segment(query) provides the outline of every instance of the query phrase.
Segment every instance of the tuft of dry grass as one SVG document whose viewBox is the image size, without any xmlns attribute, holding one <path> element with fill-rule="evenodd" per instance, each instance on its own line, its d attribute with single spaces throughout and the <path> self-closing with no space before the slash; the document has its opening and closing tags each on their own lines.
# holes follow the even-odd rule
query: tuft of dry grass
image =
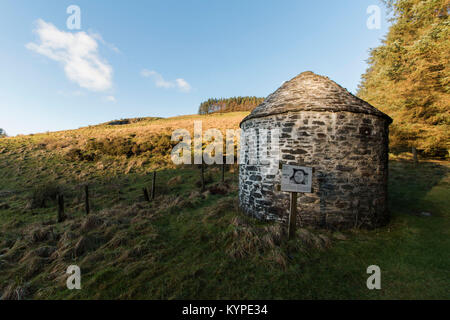
<svg viewBox="0 0 450 320">
<path fill-rule="evenodd" d="M 215 206 L 208 208 L 208 209 L 205 214 L 204 221 L 208 220 L 212 218 L 218 218 L 225 215 L 225 214 L 229 212 L 238 211 L 238 203 L 236 199 L 232 198 L 223 198 L 218 200 Z"/>
<path fill-rule="evenodd" d="M 118 248 L 119 247 L 127 245 L 129 241 L 128 236 L 126 232 L 117 232 L 113 237 L 112 239 L 107 242 L 104 246 L 105 248 L 114 249 Z"/>
<path fill-rule="evenodd" d="M 318 249 L 323 249 L 327 248 L 331 246 L 331 240 L 327 235 L 316 232 L 313 232 L 305 228 L 301 228 L 297 230 L 296 234 L 297 236 L 304 245 L 308 247 L 312 247 Z"/>
<path fill-rule="evenodd" d="M 181 183 L 182 181 L 182 177 L 180 176 L 176 176 L 168 180 L 167 185 L 167 186 L 172 187 L 177 185 Z"/>
<path fill-rule="evenodd" d="M 231 242 L 228 248 L 227 253 L 234 258 L 241 259 L 257 253 L 262 254 L 277 248 L 281 245 L 284 234 L 282 226 L 277 224 L 270 226 L 262 227 L 255 225 L 255 222 L 248 220 L 251 218 L 240 216 L 239 215 L 232 218 L 230 225 L 231 227 Z"/>
<path fill-rule="evenodd" d="M 54 239 L 56 238 L 56 236 L 52 227 L 38 227 L 34 229 L 33 229 L 29 235 L 30 240 L 35 243 L 42 242 Z"/>
<path fill-rule="evenodd" d="M 209 187 L 208 188 L 208 189 L 212 195 L 225 195 L 229 193 L 232 190 L 230 185 L 226 183 L 217 183 Z"/>
<path fill-rule="evenodd" d="M 88 232 L 98 227 L 103 224 L 103 220 L 97 216 L 95 215 L 90 215 L 88 216 L 87 216 L 82 224 L 81 229 L 82 232 Z"/>
<path fill-rule="evenodd" d="M 25 299 L 28 292 L 28 290 L 27 286 L 22 286 L 15 284 L 11 284 L 7 286 L 2 295 L 0 298 L 0 300 L 21 300 Z"/>
<path fill-rule="evenodd" d="M 249 217 L 237 214 L 230 220 L 230 228 L 223 236 L 228 239 L 227 254 L 236 259 L 241 259 L 255 257 L 255 254 L 261 256 L 264 260 L 274 263 L 279 268 L 285 269 L 288 264 L 288 256 L 294 253 L 301 252 L 306 252 L 306 250 L 322 250 L 331 247 L 331 241 L 328 236 L 318 231 L 312 231 L 302 228 L 298 229 L 296 238 L 288 241 L 288 237 L 286 228 L 282 223 L 262 224 Z"/>
<path fill-rule="evenodd" d="M 280 247 L 276 247 L 272 249 L 271 249 L 268 255 L 268 256 L 267 260 L 275 263 L 280 267 L 283 269 L 286 269 L 288 262 L 287 256 L 285 252 Z"/>
</svg>

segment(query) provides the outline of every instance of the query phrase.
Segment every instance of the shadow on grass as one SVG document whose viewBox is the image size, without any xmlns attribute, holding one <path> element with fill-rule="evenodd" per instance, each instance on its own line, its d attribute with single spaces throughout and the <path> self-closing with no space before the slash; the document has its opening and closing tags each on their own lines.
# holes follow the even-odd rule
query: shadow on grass
<svg viewBox="0 0 450 320">
<path fill-rule="evenodd" d="M 429 199 L 430 191 L 436 186 L 441 183 L 449 185 L 444 181 L 450 173 L 449 167 L 435 162 L 420 162 L 416 168 L 412 162 L 402 161 L 392 161 L 391 159 L 390 164 L 389 181 L 389 206 L 392 213 L 402 213 L 415 215 L 419 215 L 423 212 L 439 215 L 441 210 L 440 202 L 432 201 Z"/>
</svg>

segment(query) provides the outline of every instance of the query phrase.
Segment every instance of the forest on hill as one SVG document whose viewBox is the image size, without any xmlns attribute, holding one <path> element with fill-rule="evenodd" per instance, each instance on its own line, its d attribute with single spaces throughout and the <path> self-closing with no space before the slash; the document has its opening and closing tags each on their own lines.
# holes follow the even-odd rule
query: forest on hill
<svg viewBox="0 0 450 320">
<path fill-rule="evenodd" d="M 242 97 L 238 97 L 226 98 L 221 98 L 219 99 L 215 98 L 211 98 L 201 103 L 198 112 L 200 115 L 214 113 L 234 112 L 239 111 L 251 111 L 264 101 L 264 98 L 260 98 L 252 96 L 250 97 Z"/>
<path fill-rule="evenodd" d="M 381 46 L 370 50 L 369 67 L 363 76 L 359 89 L 358 96 L 367 101 L 392 117 L 394 122 L 391 126 L 390 146 L 392 151 L 415 147 L 426 156 L 448 156 L 449 145 L 450 99 L 450 22 L 449 18 L 450 0 L 384 0 L 385 5 L 392 11 L 392 24 Z"/>
</svg>

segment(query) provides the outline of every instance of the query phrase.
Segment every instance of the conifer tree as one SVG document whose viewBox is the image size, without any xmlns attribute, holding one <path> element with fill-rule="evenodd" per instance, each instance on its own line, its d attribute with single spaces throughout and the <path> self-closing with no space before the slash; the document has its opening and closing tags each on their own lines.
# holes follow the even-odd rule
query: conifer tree
<svg viewBox="0 0 450 320">
<path fill-rule="evenodd" d="M 391 127 L 391 149 L 400 149 L 414 146 L 429 156 L 448 155 L 450 136 L 450 71 L 450 22 L 449 18 L 450 0 L 383 0 L 393 14 L 392 24 L 382 45 L 370 51 L 369 68 L 363 76 L 357 95 L 392 117 L 394 121 Z"/>
</svg>

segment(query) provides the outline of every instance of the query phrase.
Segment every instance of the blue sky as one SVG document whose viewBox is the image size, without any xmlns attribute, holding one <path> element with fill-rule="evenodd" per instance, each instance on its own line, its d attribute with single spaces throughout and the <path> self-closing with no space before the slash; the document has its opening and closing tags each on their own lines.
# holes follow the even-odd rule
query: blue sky
<svg viewBox="0 0 450 320">
<path fill-rule="evenodd" d="M 132 1 L 66 1 L 42 0 L 38 1 L 6 0 L 0 3 L 0 128 L 4 128 L 9 135 L 24 134 L 75 128 L 121 118 L 147 116 L 160 116 L 164 117 L 196 113 L 200 103 L 210 97 L 251 96 L 266 96 L 275 90 L 285 81 L 308 69 L 328 77 L 355 93 L 361 74 L 365 71 L 369 48 L 377 46 L 387 31 L 386 12 L 378 0 L 306 1 L 297 0 L 289 1 L 240 0 Z M 65 11 L 72 4 L 81 8 L 81 30 L 69 30 L 65 22 L 69 16 Z M 382 10 L 381 29 L 367 29 L 366 22 L 370 15 L 366 11 L 369 5 L 379 5 Z"/>
</svg>

